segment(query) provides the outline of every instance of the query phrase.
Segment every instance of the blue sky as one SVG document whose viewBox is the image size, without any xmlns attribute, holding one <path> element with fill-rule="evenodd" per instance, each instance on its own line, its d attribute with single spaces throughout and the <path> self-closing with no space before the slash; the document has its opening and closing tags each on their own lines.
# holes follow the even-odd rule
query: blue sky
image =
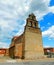
<svg viewBox="0 0 54 65">
<path fill-rule="evenodd" d="M 24 26 L 26 25 L 26 21 L 25 21 L 28 16 L 30 13 L 34 13 L 35 14 L 38 21 L 39 21 L 39 25 L 42 32 L 43 46 L 46 47 L 54 47 L 54 0 L 0 0 L 0 48 L 8 48 L 11 42 L 11 40 L 13 37 L 14 36 L 18 35 L 16 36 L 18 36 L 22 34 L 24 30 Z"/>
</svg>

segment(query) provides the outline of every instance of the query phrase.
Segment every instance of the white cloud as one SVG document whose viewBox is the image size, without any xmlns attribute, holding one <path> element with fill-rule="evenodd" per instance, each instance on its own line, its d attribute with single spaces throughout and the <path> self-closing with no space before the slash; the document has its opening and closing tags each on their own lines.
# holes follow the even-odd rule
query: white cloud
<svg viewBox="0 0 54 65">
<path fill-rule="evenodd" d="M 54 38 L 54 25 L 52 26 L 47 30 L 43 32 L 42 33 L 43 36 L 48 36 L 50 38 Z"/>
<path fill-rule="evenodd" d="M 7 43 L 1 42 L 0 43 L 0 48 L 9 48 L 9 45 Z"/>
<path fill-rule="evenodd" d="M 19 35 L 23 34 L 24 30 L 24 28 L 21 28 L 17 34 L 14 36 L 21 36 Z M 21 29 L 22 29 L 22 30 L 21 31 Z"/>
<path fill-rule="evenodd" d="M 54 13 L 54 6 L 50 6 L 52 7 L 49 7 L 49 11 L 53 13 Z"/>
<path fill-rule="evenodd" d="M 48 45 L 44 46 L 44 48 L 51 48 L 51 46 L 46 46 Z"/>
</svg>

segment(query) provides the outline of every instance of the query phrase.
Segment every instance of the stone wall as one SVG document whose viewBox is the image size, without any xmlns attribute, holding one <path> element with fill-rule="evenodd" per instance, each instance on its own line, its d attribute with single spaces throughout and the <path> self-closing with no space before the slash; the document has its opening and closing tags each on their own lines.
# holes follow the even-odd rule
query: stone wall
<svg viewBox="0 0 54 65">
<path fill-rule="evenodd" d="M 33 59 L 43 57 L 44 54 L 42 42 L 42 36 L 41 32 L 39 28 L 35 28 L 37 29 L 30 27 L 26 27 L 25 34 L 25 59 Z"/>
<path fill-rule="evenodd" d="M 6 54 L 4 55 L 9 56 L 9 49 L 10 48 L 6 49 Z"/>
<path fill-rule="evenodd" d="M 14 54 L 15 50 L 15 46 L 13 46 L 9 48 L 9 56 L 12 58 L 14 58 L 15 52 Z"/>
<path fill-rule="evenodd" d="M 13 40 L 11 43 L 9 50 L 9 56 L 13 58 L 24 58 L 24 51 L 25 43 L 24 34 L 22 34 L 22 35 L 18 37 L 13 37 L 15 38 L 11 40 Z M 13 46 L 13 44 L 14 44 L 14 45 Z"/>
</svg>

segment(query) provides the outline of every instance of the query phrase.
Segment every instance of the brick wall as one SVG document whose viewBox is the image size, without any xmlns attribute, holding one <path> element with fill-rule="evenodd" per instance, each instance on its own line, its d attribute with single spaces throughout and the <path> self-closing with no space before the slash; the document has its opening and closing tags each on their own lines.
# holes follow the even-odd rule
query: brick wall
<svg viewBox="0 0 54 65">
<path fill-rule="evenodd" d="M 0 51 L 0 56 L 6 56 L 6 52 L 8 55 L 9 53 L 7 53 L 7 50 L 8 49 L 1 48 Z"/>
<path fill-rule="evenodd" d="M 54 52 L 54 48 L 44 48 L 44 53 L 50 52 Z"/>
</svg>

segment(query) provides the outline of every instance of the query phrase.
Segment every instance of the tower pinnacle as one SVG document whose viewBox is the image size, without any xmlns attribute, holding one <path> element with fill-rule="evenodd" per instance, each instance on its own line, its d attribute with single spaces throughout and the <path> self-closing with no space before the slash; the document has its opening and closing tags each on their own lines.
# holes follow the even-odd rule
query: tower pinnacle
<svg viewBox="0 0 54 65">
<path fill-rule="evenodd" d="M 32 13 L 30 14 L 29 15 L 27 19 L 27 26 L 31 27 L 38 28 L 38 21 L 36 20 L 36 16 Z"/>
</svg>

